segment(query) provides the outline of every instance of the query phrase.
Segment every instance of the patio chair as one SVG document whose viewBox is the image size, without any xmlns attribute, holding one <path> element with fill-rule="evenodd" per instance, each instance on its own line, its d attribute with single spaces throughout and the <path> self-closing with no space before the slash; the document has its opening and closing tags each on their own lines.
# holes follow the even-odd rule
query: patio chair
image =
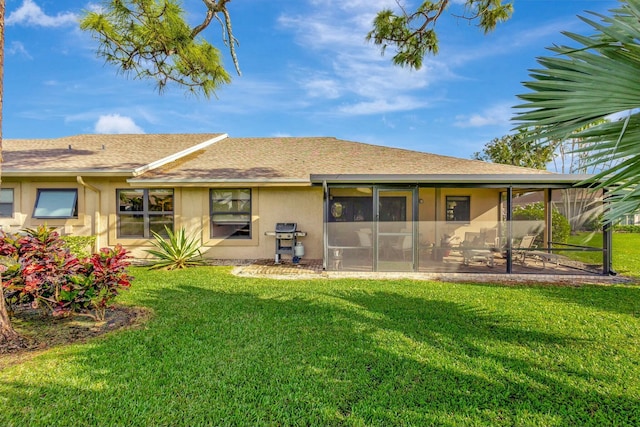
<svg viewBox="0 0 640 427">
<path fill-rule="evenodd" d="M 410 234 L 403 237 L 398 241 L 390 246 L 395 251 L 393 252 L 401 253 L 404 261 L 408 260 L 407 259 L 407 255 L 410 254 L 413 249 L 413 238 Z"/>
<path fill-rule="evenodd" d="M 373 246 L 372 244 L 371 229 L 362 229 L 356 232 L 358 239 L 359 248 L 361 248 L 364 253 L 369 257 L 371 256 Z"/>
<path fill-rule="evenodd" d="M 485 262 L 488 267 L 494 267 L 494 251 L 487 247 L 485 234 L 476 232 L 466 232 L 464 241 L 460 245 L 463 257 L 463 265 L 469 266 L 471 262 L 476 261 Z"/>
<path fill-rule="evenodd" d="M 356 231 L 356 233 L 358 237 L 359 246 L 363 247 L 370 248 L 372 247 L 371 230 L 367 229 L 362 229 L 358 231 Z"/>
<path fill-rule="evenodd" d="M 534 253 L 530 250 L 534 248 L 533 244 L 537 235 L 526 235 L 522 237 L 522 238 L 518 246 L 513 248 L 513 260 L 520 263 L 520 264 L 525 265 L 527 258 L 534 258 Z"/>
</svg>

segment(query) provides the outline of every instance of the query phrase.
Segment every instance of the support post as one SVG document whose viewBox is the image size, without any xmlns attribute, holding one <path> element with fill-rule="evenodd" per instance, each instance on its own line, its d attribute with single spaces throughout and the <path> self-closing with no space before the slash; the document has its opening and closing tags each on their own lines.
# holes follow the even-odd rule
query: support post
<svg viewBox="0 0 640 427">
<path fill-rule="evenodd" d="M 545 195 L 544 200 L 545 228 L 543 245 L 547 250 L 547 252 L 551 252 L 552 247 L 553 233 L 553 227 L 552 204 L 552 191 L 549 187 L 544 190 Z"/>
<path fill-rule="evenodd" d="M 603 225 L 603 275 L 616 275 L 617 273 L 613 270 L 612 265 L 612 229 L 613 229 L 611 221 L 606 221 Z M 607 195 L 607 190 L 604 188 L 603 195 L 604 211 L 606 212 L 609 208 L 609 203 Z"/>
<path fill-rule="evenodd" d="M 506 212 L 507 234 L 506 251 L 507 255 L 506 262 L 506 273 L 510 275 L 513 271 L 512 246 L 513 244 L 513 230 L 512 226 L 513 208 L 513 188 L 508 186 L 506 193 Z"/>
<path fill-rule="evenodd" d="M 323 189 L 323 271 L 327 271 L 328 247 L 328 219 L 329 201 L 328 186 L 326 181 L 323 181 L 322 187 Z"/>
</svg>

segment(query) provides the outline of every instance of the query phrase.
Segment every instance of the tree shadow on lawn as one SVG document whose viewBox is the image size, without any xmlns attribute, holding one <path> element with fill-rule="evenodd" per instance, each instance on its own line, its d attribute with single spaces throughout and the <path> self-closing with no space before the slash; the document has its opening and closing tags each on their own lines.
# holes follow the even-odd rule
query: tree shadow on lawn
<svg viewBox="0 0 640 427">
<path fill-rule="evenodd" d="M 412 298 L 395 293 L 364 293 L 358 294 L 344 294 L 343 298 L 372 312 L 381 314 L 375 328 L 397 331 L 404 338 L 414 343 L 404 355 L 425 363 L 428 372 L 432 372 L 434 354 L 444 355 L 442 365 L 448 369 L 425 380 L 433 382 L 433 391 L 441 390 L 439 406 L 453 412 L 480 410 L 493 414 L 480 422 L 493 424 L 511 421 L 516 425 L 535 424 L 536 414 L 543 416 L 537 421 L 544 425 L 553 424 L 554 413 L 562 423 L 592 424 L 639 421 L 640 417 L 639 399 L 611 395 L 594 391 L 607 389 L 616 382 L 622 383 L 621 390 L 629 378 L 616 378 L 609 372 L 597 374 L 587 371 L 589 363 L 579 359 L 592 350 L 591 341 L 572 336 L 572 331 L 560 334 L 540 332 L 525 320 L 496 314 L 472 305 L 447 301 Z M 465 407 L 458 407 L 456 400 L 476 403 Z M 533 418 L 517 418 L 528 412 Z M 551 359 L 557 353 L 563 360 Z M 543 414 L 552 416 L 546 420 Z"/>
<path fill-rule="evenodd" d="M 640 318 L 640 284 L 568 284 L 538 283 L 534 281 L 530 283 L 487 283 L 483 282 L 473 283 L 464 283 L 465 286 L 500 288 L 510 289 L 525 288 L 531 292 L 565 303 L 574 303 L 590 309 L 602 310 L 617 314 L 625 314 Z"/>
<path fill-rule="evenodd" d="M 536 291 L 545 296 L 567 303 L 573 303 L 598 310 L 602 310 L 618 314 L 626 314 L 640 319 L 640 286 L 636 285 L 585 285 L 574 287 L 548 287 L 550 286 L 536 288 Z"/>
<path fill-rule="evenodd" d="M 242 287 L 217 290 L 185 286 L 148 292 L 143 303 L 157 314 L 144 330 L 130 330 L 83 345 L 45 354 L 27 363 L 37 369 L 52 365 L 52 375 L 34 380 L 23 368 L 0 373 L 0 395 L 4 396 L 0 424 L 194 425 L 201 424 L 262 425 L 394 425 L 405 424 L 428 425 L 568 425 L 632 424 L 640 418 L 640 399 L 605 392 L 607 378 L 593 378 L 579 368 L 546 372 L 548 365 L 529 358 L 538 349 L 554 347 L 579 348 L 585 344 L 571 337 L 535 331 L 517 319 L 496 315 L 466 304 L 409 297 L 392 292 L 338 291 L 308 294 L 285 290 L 276 294 L 261 293 L 259 289 L 241 292 Z"/>
</svg>

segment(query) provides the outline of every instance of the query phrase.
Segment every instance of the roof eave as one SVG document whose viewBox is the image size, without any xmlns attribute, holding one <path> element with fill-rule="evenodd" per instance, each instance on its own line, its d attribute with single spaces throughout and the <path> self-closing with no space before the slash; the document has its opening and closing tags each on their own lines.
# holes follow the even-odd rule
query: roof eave
<svg viewBox="0 0 640 427">
<path fill-rule="evenodd" d="M 593 177 L 593 175 L 563 174 L 542 173 L 535 174 L 311 174 L 311 183 L 351 183 L 355 184 L 372 183 L 402 183 L 425 184 L 455 184 L 502 185 L 507 186 L 511 185 L 546 184 L 576 184 Z"/>
<path fill-rule="evenodd" d="M 86 170 L 81 169 L 69 170 L 24 170 L 6 169 L 2 168 L 1 173 L 3 178 L 19 178 L 48 177 L 61 178 L 63 177 L 74 178 L 79 175 L 86 177 L 130 177 L 134 175 L 132 170 Z"/>
<path fill-rule="evenodd" d="M 232 178 L 220 179 L 191 179 L 187 178 L 181 179 L 143 179 L 133 178 L 127 180 L 127 183 L 141 187 L 195 187 L 210 186 L 214 187 L 229 186 L 257 187 L 280 186 L 288 186 L 307 187 L 311 185 L 310 180 L 294 179 L 257 179 L 253 178 L 247 179 L 236 179 Z"/>
</svg>

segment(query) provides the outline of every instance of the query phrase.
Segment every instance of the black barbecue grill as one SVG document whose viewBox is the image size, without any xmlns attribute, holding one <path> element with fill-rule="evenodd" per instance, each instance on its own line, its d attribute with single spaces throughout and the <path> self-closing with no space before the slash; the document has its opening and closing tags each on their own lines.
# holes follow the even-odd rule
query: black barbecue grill
<svg viewBox="0 0 640 427">
<path fill-rule="evenodd" d="M 298 231 L 296 223 L 276 223 L 275 231 L 269 231 L 265 232 L 265 235 L 275 237 L 275 263 L 279 264 L 281 260 L 281 255 L 291 255 L 293 263 L 297 263 L 302 255 L 304 255 L 304 249 L 301 243 L 297 242 L 297 238 L 306 236 L 306 232 Z"/>
</svg>

